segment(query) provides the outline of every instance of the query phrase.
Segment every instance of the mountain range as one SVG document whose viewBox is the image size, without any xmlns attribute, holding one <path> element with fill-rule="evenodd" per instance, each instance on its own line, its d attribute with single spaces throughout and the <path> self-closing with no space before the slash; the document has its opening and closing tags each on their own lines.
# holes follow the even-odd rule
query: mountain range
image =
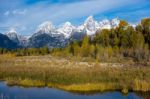
<svg viewBox="0 0 150 99">
<path fill-rule="evenodd" d="M 104 29 L 109 29 L 116 28 L 119 24 L 120 22 L 121 21 L 116 18 L 111 20 L 108 20 L 106 19 L 99 22 L 95 20 L 94 19 L 92 16 L 89 16 L 84 22 L 83 24 L 79 26 L 75 26 L 73 25 L 69 22 L 67 22 L 58 27 L 56 27 L 49 21 L 44 22 L 38 26 L 38 27 L 33 35 L 29 36 L 27 36 L 19 35 L 15 29 L 12 29 L 6 33 L 2 34 L 0 34 L 0 42 L 4 42 L 1 44 L 0 43 L 0 47 L 5 48 L 15 48 L 24 47 L 37 48 L 46 46 L 50 48 L 64 47 L 70 42 L 76 40 L 82 40 L 82 38 L 86 35 L 92 36 L 93 35 L 97 32 L 96 31 Z"/>
</svg>

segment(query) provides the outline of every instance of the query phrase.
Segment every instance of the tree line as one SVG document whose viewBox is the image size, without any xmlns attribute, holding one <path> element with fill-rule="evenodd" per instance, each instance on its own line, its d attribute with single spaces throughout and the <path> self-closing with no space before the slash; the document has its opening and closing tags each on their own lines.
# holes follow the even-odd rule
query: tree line
<svg viewBox="0 0 150 99">
<path fill-rule="evenodd" d="M 43 47 L 41 48 L 24 48 L 9 50 L 11 49 L 0 48 L 0 54 L 10 54 L 8 53 L 12 54 L 15 54 L 17 56 L 24 56 L 37 55 L 45 55 L 50 53 L 50 49 L 47 47 Z"/>
</svg>

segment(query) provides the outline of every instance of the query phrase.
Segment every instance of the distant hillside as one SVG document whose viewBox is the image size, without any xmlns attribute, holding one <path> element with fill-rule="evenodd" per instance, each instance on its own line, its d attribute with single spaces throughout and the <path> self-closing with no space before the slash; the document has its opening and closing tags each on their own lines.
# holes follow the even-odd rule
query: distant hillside
<svg viewBox="0 0 150 99">
<path fill-rule="evenodd" d="M 5 35 L 0 33 L 0 47 L 3 48 L 12 49 L 20 47 L 16 44 L 18 43 L 16 43 L 11 40 Z"/>
</svg>

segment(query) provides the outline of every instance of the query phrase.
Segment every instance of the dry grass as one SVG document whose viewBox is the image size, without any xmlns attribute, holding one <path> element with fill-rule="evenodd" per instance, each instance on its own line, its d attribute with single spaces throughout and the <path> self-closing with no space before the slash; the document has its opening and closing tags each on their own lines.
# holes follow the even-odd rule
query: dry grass
<svg viewBox="0 0 150 99">
<path fill-rule="evenodd" d="M 63 85 L 57 87 L 68 91 L 77 91 L 78 92 L 82 91 L 86 92 L 93 91 L 103 91 L 112 90 L 116 90 L 115 86 L 117 86 L 115 84 L 111 83 L 94 83 L 96 84 L 92 83 L 89 83 L 85 84 L 78 84 L 66 85 L 68 86 L 64 85 Z"/>
<path fill-rule="evenodd" d="M 29 87 L 30 86 L 36 86 L 41 87 L 45 86 L 54 87 L 70 91 L 96 91 L 115 90 L 119 90 L 125 93 L 129 90 L 140 91 L 149 91 L 150 89 L 150 67 L 132 66 L 127 66 L 123 64 L 117 63 L 114 64 L 110 63 L 109 64 L 96 62 L 91 62 L 75 61 L 67 59 L 58 58 L 49 56 L 28 56 L 24 57 L 4 56 L 0 56 L 0 79 L 2 80 L 6 80 L 9 85 L 17 85 Z"/>
</svg>

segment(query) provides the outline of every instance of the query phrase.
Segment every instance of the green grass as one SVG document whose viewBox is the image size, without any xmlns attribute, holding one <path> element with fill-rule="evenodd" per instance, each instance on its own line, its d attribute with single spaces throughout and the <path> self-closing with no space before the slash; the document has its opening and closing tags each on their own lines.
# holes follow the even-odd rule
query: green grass
<svg viewBox="0 0 150 99">
<path fill-rule="evenodd" d="M 97 63 L 91 66 L 86 66 L 86 63 L 79 64 L 73 61 L 67 61 L 63 59 L 58 59 L 53 57 L 45 56 L 36 56 L 20 57 L 8 56 L 10 57 L 2 56 L 0 58 L 0 78 L 1 80 L 5 80 L 8 84 L 9 85 L 16 85 L 28 87 L 43 87 L 45 86 L 58 88 L 63 89 L 69 91 L 100 91 L 115 90 L 119 90 L 123 92 L 123 93 L 127 93 L 129 91 L 150 91 L 150 67 L 138 66 L 109 66 L 111 64 L 108 64 L 108 66 L 104 66 L 103 67 L 102 63 Z M 92 63 L 87 63 L 88 64 L 94 64 Z"/>
</svg>

